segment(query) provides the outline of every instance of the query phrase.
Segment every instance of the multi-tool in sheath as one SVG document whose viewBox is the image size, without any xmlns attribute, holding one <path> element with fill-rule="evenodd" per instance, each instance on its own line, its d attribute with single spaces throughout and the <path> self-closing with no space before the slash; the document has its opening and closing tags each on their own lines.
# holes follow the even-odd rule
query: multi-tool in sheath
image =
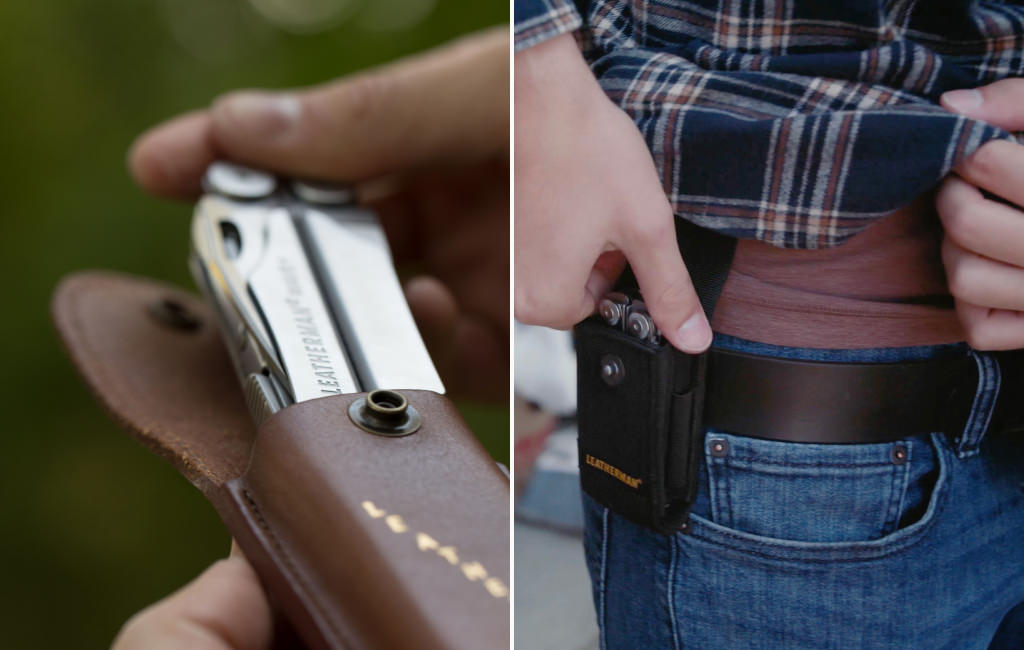
<svg viewBox="0 0 1024 650">
<path fill-rule="evenodd" d="M 470 649 L 507 647 L 509 635 L 509 483 L 448 400 L 406 304 L 381 226 L 373 213 L 355 206 L 349 189 L 283 178 L 218 162 L 208 169 L 192 225 L 192 268 L 208 306 L 177 289 L 143 279 L 108 273 L 79 273 L 61 283 L 54 300 L 54 319 L 73 360 L 100 399 L 136 437 L 169 461 L 203 492 L 247 557 L 278 612 L 309 649 L 378 648 Z M 246 407 L 238 399 L 217 338 L 222 336 L 244 389 Z"/>
<path fill-rule="evenodd" d="M 597 314 L 576 326 L 580 476 L 583 490 L 601 504 L 623 516 L 662 533 L 673 534 L 684 526 L 697 493 L 697 473 L 703 439 L 702 416 L 707 355 L 687 355 L 673 348 L 659 333 L 639 293 L 627 290 L 607 294 L 598 304 Z"/>
<path fill-rule="evenodd" d="M 407 306 L 382 227 L 373 213 L 354 204 L 350 188 L 287 178 L 219 161 L 208 168 L 203 183 L 205 193 L 198 203 L 193 217 L 191 268 L 197 283 L 218 312 L 224 337 L 245 392 L 246 403 L 257 422 L 291 404 L 325 396 L 388 389 L 416 389 L 445 392 Z"/>
</svg>

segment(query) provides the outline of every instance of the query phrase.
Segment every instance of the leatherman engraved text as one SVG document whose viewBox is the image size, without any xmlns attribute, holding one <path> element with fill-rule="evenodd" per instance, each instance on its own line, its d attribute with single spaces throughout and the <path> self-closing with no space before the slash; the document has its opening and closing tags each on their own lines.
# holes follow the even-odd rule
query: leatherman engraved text
<svg viewBox="0 0 1024 650">
<path fill-rule="evenodd" d="M 324 396 L 380 389 L 420 389 L 443 393 L 444 388 L 429 357 L 404 298 L 381 226 L 373 214 L 351 203 L 352 192 L 343 188 L 278 178 L 263 172 L 217 161 L 209 168 L 203 182 L 206 192 L 197 205 L 192 226 L 192 270 L 198 284 L 216 308 L 236 371 L 246 389 L 247 403 L 258 420 L 292 403 Z"/>
<path fill-rule="evenodd" d="M 278 267 L 281 272 L 288 294 L 284 301 L 289 309 L 298 334 L 301 338 L 308 363 L 317 379 L 321 392 L 325 394 L 338 394 L 343 392 L 322 335 L 318 328 L 311 308 L 304 304 L 305 297 L 302 291 L 302 285 L 298 280 L 293 262 L 283 256 L 278 258 Z"/>
</svg>

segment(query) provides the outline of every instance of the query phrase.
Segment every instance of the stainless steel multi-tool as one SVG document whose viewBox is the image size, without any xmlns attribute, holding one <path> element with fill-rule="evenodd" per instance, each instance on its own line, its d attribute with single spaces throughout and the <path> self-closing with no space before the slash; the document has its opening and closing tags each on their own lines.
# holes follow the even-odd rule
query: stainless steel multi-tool
<svg viewBox="0 0 1024 650">
<path fill-rule="evenodd" d="M 640 298 L 632 298 L 624 293 L 618 292 L 612 292 L 607 294 L 599 301 L 598 312 L 602 319 L 609 325 L 625 332 L 636 338 L 659 346 L 663 341 L 660 333 L 650 316 L 645 303 Z"/>
<path fill-rule="evenodd" d="M 383 230 L 374 213 L 353 204 L 353 191 L 344 187 L 279 177 L 237 165 L 217 161 L 208 168 L 203 182 L 205 193 L 198 203 L 193 217 L 191 268 L 197 283 L 218 312 L 223 334 L 244 389 L 248 407 L 258 422 L 287 405 L 329 395 L 388 389 L 417 389 L 445 392 L 407 306 Z"/>
</svg>

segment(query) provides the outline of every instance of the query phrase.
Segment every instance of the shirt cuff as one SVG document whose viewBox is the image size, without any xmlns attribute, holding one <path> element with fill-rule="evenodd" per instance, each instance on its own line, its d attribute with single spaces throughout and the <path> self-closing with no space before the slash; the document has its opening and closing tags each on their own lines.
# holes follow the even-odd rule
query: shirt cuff
<svg viewBox="0 0 1024 650">
<path fill-rule="evenodd" d="M 582 19 L 573 0 L 514 0 L 515 22 L 514 37 L 515 51 L 520 51 L 561 34 L 575 30 L 582 26 Z"/>
</svg>

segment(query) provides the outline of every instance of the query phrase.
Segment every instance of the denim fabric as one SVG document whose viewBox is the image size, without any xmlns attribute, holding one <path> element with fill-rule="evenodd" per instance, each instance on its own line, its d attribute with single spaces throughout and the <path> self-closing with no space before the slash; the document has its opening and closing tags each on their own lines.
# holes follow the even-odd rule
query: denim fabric
<svg viewBox="0 0 1024 650">
<path fill-rule="evenodd" d="M 604 648 L 766 648 L 918 648 L 925 649 L 1024 648 L 1024 437 L 985 431 L 999 387 L 999 367 L 992 356 L 959 346 L 827 352 L 774 347 L 718 336 L 716 346 L 791 358 L 872 362 L 970 353 L 978 364 L 980 376 L 973 412 L 964 432 L 934 433 L 882 444 L 828 445 L 767 441 L 719 431 L 706 431 L 700 493 L 686 530 L 667 538 L 627 522 L 584 495 L 585 547 Z"/>
</svg>

